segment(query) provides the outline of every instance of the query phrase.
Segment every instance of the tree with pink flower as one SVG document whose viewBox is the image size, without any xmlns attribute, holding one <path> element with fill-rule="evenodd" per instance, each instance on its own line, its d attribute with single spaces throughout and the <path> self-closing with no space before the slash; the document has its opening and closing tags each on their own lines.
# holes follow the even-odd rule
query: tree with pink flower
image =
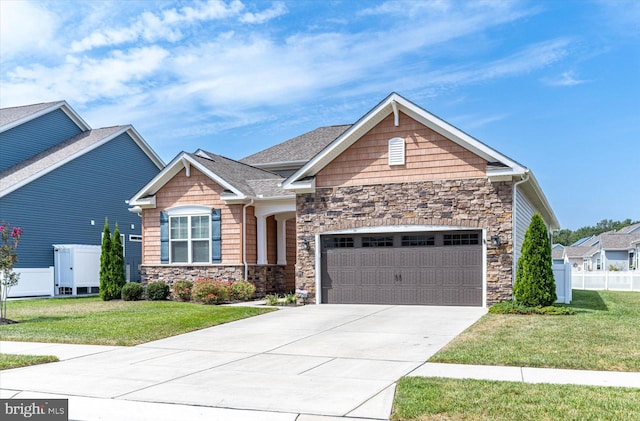
<svg viewBox="0 0 640 421">
<path fill-rule="evenodd" d="M 0 225 L 0 316 L 0 324 L 11 323 L 6 317 L 6 304 L 10 288 L 18 283 L 19 275 L 13 271 L 13 267 L 18 260 L 16 250 L 18 246 L 20 238 L 23 232 L 20 227 L 14 227 L 10 228 L 9 224 L 3 221 Z"/>
</svg>

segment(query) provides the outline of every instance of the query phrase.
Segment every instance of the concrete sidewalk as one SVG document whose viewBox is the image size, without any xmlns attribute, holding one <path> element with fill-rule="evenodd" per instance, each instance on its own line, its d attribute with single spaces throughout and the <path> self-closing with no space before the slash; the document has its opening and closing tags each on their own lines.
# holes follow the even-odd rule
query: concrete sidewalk
<svg viewBox="0 0 640 421">
<path fill-rule="evenodd" d="M 455 364 L 437 363 L 425 363 L 406 376 L 455 378 L 460 379 L 472 379 L 535 383 L 562 384 L 640 388 L 640 372 L 623 372 L 544 368 L 526 367 L 490 366 Z"/>
<path fill-rule="evenodd" d="M 567 384 L 595 386 L 624 387 L 640 388 L 640 372 L 625 372 L 525 367 L 475 365 L 440 363 L 427 363 L 421 365 L 406 375 L 417 377 L 435 377 L 505 381 L 532 383 Z M 62 361 L 101 353 L 128 347 L 48 343 L 0 341 L 0 352 L 11 354 L 38 355 L 55 355 Z"/>
</svg>

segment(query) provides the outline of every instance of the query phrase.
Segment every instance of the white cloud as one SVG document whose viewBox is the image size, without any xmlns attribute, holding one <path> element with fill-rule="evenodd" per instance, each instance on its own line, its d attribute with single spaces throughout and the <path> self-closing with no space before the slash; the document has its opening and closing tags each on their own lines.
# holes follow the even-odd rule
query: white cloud
<svg viewBox="0 0 640 421">
<path fill-rule="evenodd" d="M 255 13 L 248 12 L 243 15 L 240 19 L 241 22 L 246 23 L 256 24 L 260 24 L 285 14 L 288 10 L 283 2 L 275 2 L 272 7 L 261 12 Z"/>
<path fill-rule="evenodd" d="M 58 18 L 53 14 L 37 4 L 25 1 L 1 1 L 0 6 L 0 49 L 3 62 L 19 54 L 26 54 L 51 48 L 53 35 L 59 24 Z"/>
<path fill-rule="evenodd" d="M 146 89 L 145 79 L 157 71 L 165 58 L 169 55 L 168 51 L 158 47 L 137 48 L 125 52 L 115 51 L 105 58 L 97 59 L 82 57 L 67 56 L 63 63 L 54 67 L 48 67 L 40 64 L 29 67 L 18 67 L 8 72 L 3 80 L 3 88 L 0 92 L 0 102 L 5 106 L 65 99 L 77 104 L 100 100 L 108 101 L 142 92 Z"/>
<path fill-rule="evenodd" d="M 72 51 L 79 52 L 90 50 L 99 47 L 120 45 L 126 43 L 131 43 L 142 39 L 147 42 L 164 41 L 174 42 L 180 40 L 183 36 L 178 25 L 184 24 L 189 25 L 195 22 L 225 19 L 229 17 L 237 15 L 244 9 L 244 5 L 238 0 L 234 0 L 229 3 L 219 0 L 210 0 L 205 3 L 198 3 L 196 7 L 186 6 L 179 9 L 173 8 L 154 13 L 150 12 L 145 12 L 129 25 L 112 29 L 104 29 L 96 31 L 78 41 L 73 42 L 71 46 Z"/>
<path fill-rule="evenodd" d="M 558 86 L 562 87 L 573 86 L 585 83 L 590 81 L 583 79 L 578 79 L 576 76 L 574 71 L 566 71 L 559 76 L 555 78 L 547 78 L 543 79 L 544 83 L 550 86 Z"/>
</svg>

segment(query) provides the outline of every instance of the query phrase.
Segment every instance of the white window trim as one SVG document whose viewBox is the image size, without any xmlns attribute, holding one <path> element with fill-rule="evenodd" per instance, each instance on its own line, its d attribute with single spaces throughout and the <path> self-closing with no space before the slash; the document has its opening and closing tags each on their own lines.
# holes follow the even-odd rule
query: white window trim
<svg viewBox="0 0 640 421">
<path fill-rule="evenodd" d="M 184 212 L 186 209 L 193 210 L 205 208 L 207 207 L 198 206 L 196 207 L 181 207 L 177 212 L 175 207 L 170 211 L 168 208 L 167 212 L 169 215 L 169 264 L 186 265 L 207 264 L 211 264 L 211 252 L 212 248 L 211 231 L 211 208 L 208 208 L 209 209 L 208 213 L 196 213 L 192 214 Z M 208 250 L 208 257 L 207 261 L 199 262 L 193 262 L 193 240 L 191 235 L 192 217 L 206 217 L 208 222 L 208 229 L 209 235 L 207 236 Z M 187 238 L 175 240 L 171 238 L 171 229 L 172 219 L 178 217 L 187 217 Z M 172 252 L 172 242 L 187 242 L 187 262 L 174 262 Z M 205 239 L 195 239 L 195 241 L 204 241 Z"/>
<path fill-rule="evenodd" d="M 405 139 L 398 137 L 393 137 L 388 142 L 388 166 L 401 165 L 405 165 Z"/>
</svg>

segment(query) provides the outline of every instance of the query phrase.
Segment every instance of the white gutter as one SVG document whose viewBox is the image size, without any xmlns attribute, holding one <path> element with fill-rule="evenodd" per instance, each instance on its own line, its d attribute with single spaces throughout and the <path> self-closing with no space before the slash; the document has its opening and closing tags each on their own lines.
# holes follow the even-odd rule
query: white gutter
<svg viewBox="0 0 640 421">
<path fill-rule="evenodd" d="M 522 184 L 528 181 L 530 177 L 530 173 L 529 169 L 525 169 L 524 173 L 521 180 L 514 183 L 513 187 L 512 212 L 512 229 L 513 249 L 512 253 L 513 257 L 512 268 L 512 286 L 514 285 L 517 269 L 517 260 L 515 259 L 517 246 L 516 242 L 517 240 L 516 230 L 517 210 L 516 197 L 517 187 Z"/>
<path fill-rule="evenodd" d="M 244 280 L 248 282 L 248 265 L 246 255 L 246 208 L 249 206 L 254 204 L 254 199 L 251 199 L 250 202 L 243 205 L 242 216 L 243 225 L 242 244 L 243 254 L 244 276 Z"/>
</svg>

